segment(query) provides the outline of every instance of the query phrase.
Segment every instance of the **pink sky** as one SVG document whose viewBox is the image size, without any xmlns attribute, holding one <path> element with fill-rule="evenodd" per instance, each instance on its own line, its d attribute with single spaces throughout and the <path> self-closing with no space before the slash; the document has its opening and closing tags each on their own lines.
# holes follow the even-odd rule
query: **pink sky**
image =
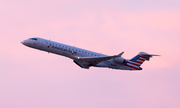
<svg viewBox="0 0 180 108">
<path fill-rule="evenodd" d="M 180 87 L 179 83 L 180 71 L 180 52 L 179 48 L 180 44 L 180 0 L 150 0 L 146 1 L 142 0 L 130 0 L 126 1 L 120 0 L 93 0 L 89 1 L 75 0 L 69 0 L 63 1 L 57 0 L 31 0 L 27 1 L 21 0 L 0 0 L 0 34 L 1 38 L 0 67 L 0 108 L 103 108 L 133 108 L 180 108 Z M 20 42 L 21 41 L 31 37 L 39 37 L 86 49 L 97 52 L 109 55 L 119 54 L 120 52 L 125 51 L 123 57 L 128 59 L 133 57 L 138 53 L 142 51 L 149 53 L 163 55 L 160 57 L 153 57 L 150 62 L 145 62 L 142 66 L 143 70 L 138 72 L 131 72 L 127 71 L 98 68 L 91 68 L 88 70 L 82 69 L 72 62 L 72 60 L 64 57 L 40 51 L 23 46 Z"/>
</svg>

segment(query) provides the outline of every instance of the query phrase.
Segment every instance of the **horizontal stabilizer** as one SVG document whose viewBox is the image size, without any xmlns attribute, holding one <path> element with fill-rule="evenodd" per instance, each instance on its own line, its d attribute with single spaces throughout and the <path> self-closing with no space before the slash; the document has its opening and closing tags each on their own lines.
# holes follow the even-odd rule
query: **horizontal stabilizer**
<svg viewBox="0 0 180 108">
<path fill-rule="evenodd" d="M 139 55 L 146 56 L 159 56 L 161 55 L 149 54 L 141 54 Z"/>
<path fill-rule="evenodd" d="M 149 61 L 150 58 L 154 56 L 159 56 L 161 55 L 149 54 L 146 53 L 142 52 L 138 55 L 144 56 L 142 57 L 147 57 L 146 61 L 147 59 Z"/>
</svg>

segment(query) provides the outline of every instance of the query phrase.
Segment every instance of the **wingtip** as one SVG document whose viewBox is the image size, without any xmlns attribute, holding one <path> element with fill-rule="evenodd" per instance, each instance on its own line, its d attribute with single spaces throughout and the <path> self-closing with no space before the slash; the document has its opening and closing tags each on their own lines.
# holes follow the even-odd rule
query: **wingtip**
<svg viewBox="0 0 180 108">
<path fill-rule="evenodd" d="M 118 56 L 122 56 L 122 55 L 124 52 L 125 51 L 121 52 Z"/>
</svg>

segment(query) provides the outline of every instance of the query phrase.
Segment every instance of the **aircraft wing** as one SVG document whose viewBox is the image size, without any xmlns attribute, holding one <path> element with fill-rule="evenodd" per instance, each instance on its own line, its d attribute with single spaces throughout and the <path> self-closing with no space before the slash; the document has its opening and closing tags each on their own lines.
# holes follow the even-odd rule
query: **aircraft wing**
<svg viewBox="0 0 180 108">
<path fill-rule="evenodd" d="M 111 56 L 97 57 L 77 57 L 73 60 L 80 62 L 84 62 L 84 63 L 89 65 L 90 66 L 95 65 L 103 61 L 105 61 L 113 58 L 120 57 L 121 57 L 121 55 L 125 52 L 123 52 L 118 55 Z"/>
</svg>

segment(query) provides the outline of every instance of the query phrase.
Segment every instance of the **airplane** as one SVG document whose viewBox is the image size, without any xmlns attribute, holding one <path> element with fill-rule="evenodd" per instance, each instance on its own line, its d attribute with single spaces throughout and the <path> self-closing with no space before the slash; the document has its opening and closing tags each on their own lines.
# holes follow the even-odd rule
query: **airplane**
<svg viewBox="0 0 180 108">
<path fill-rule="evenodd" d="M 79 48 L 73 46 L 67 45 L 42 38 L 34 37 L 35 38 L 30 38 L 21 42 L 22 44 L 31 48 L 33 48 L 48 52 L 48 53 L 52 53 L 64 56 L 69 58 L 73 60 L 74 64 L 75 63 L 82 68 L 87 69 L 89 69 L 91 66 L 96 67 L 102 67 L 114 69 L 125 70 L 142 70 L 141 66 L 145 60 L 149 61 L 151 57 L 156 56 L 160 56 L 158 55 L 150 54 L 143 52 L 141 52 L 131 59 L 125 59 L 122 57 L 121 57 L 124 52 L 119 53 L 121 54 L 110 56 L 94 52 Z"/>
</svg>

